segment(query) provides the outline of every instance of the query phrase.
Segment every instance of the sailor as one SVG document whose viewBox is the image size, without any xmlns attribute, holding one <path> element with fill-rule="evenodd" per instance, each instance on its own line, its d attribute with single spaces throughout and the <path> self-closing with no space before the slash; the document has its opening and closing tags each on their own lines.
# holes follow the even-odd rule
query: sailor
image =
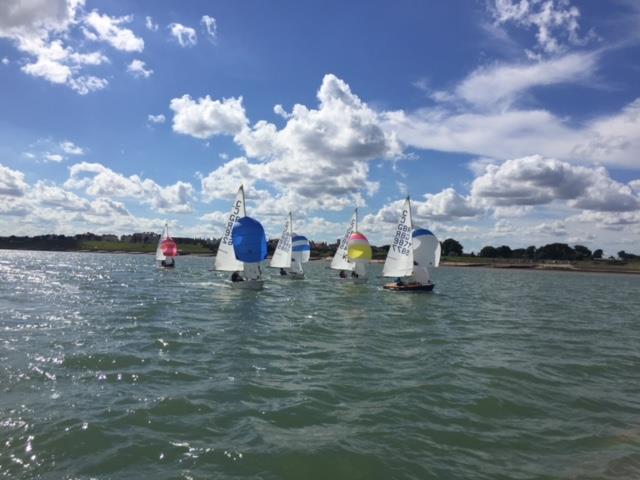
<svg viewBox="0 0 640 480">
<path fill-rule="evenodd" d="M 403 286 L 404 284 L 404 283 L 400 277 L 397 277 L 395 280 L 396 285 L 399 286 Z"/>
<path fill-rule="evenodd" d="M 282 276 L 286 276 L 287 274 L 286 270 L 284 268 L 280 268 L 280 275 Z"/>
<path fill-rule="evenodd" d="M 340 270 L 339 277 L 342 278 L 346 278 L 347 276 L 345 271 L 344 270 Z"/>
<path fill-rule="evenodd" d="M 241 276 L 238 271 L 234 271 L 231 276 L 231 281 L 234 282 L 240 282 L 244 280 Z"/>
</svg>

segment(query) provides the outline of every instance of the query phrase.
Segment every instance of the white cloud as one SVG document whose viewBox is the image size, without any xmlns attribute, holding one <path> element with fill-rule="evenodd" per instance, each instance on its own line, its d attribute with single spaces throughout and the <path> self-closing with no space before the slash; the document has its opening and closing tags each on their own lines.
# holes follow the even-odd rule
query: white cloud
<svg viewBox="0 0 640 480">
<path fill-rule="evenodd" d="M 290 114 L 285 110 L 281 104 L 276 104 L 273 109 L 274 113 L 279 116 L 285 119 L 291 118 L 291 114 Z"/>
<path fill-rule="evenodd" d="M 79 52 L 64 44 L 73 41 L 69 34 L 70 28 L 78 24 L 77 13 L 84 5 L 84 0 L 31 0 L 27 2 L 1 2 L 0 7 L 0 37 L 12 39 L 17 49 L 32 58 L 24 59 L 21 69 L 26 74 L 44 79 L 55 84 L 65 84 L 82 95 L 105 87 L 108 81 L 94 76 L 82 76 L 80 73 L 84 67 L 101 65 L 110 61 L 100 52 Z"/>
<path fill-rule="evenodd" d="M 173 130 L 178 133 L 189 135 L 201 139 L 207 139 L 213 136 L 222 134 L 235 135 L 245 128 L 248 122 L 242 102 L 242 97 L 219 100 L 212 100 L 208 95 L 195 101 L 187 94 L 181 97 L 172 99 L 169 107 L 174 111 L 173 124 Z"/>
<path fill-rule="evenodd" d="M 201 22 L 204 26 L 209 37 L 214 40 L 217 38 L 217 23 L 215 18 L 207 15 L 201 17 Z"/>
<path fill-rule="evenodd" d="M 181 24 L 177 23 L 171 23 L 168 27 L 172 36 L 175 37 L 179 44 L 183 47 L 189 47 L 193 46 L 197 44 L 197 36 L 196 32 L 193 28 L 185 26 Z"/>
<path fill-rule="evenodd" d="M 150 16 L 146 16 L 145 23 L 147 29 L 151 31 L 157 31 L 159 27 L 159 25 L 152 20 L 154 19 Z"/>
<path fill-rule="evenodd" d="M 166 119 L 165 115 L 161 114 L 156 115 L 150 114 L 148 116 L 148 120 L 150 123 L 159 124 L 165 123 Z"/>
<path fill-rule="evenodd" d="M 28 187 L 28 186 L 24 180 L 24 173 L 10 168 L 0 164 L 0 196 L 19 197 L 23 196 Z"/>
<path fill-rule="evenodd" d="M 447 188 L 436 194 L 425 194 L 425 202 L 413 201 L 414 210 L 417 218 L 422 218 L 430 220 L 437 220 L 444 221 L 454 219 L 474 217 L 482 213 L 483 209 L 474 206 L 472 200 L 467 197 L 463 197 L 452 188 Z"/>
<path fill-rule="evenodd" d="M 54 162 L 58 163 L 65 159 L 62 155 L 58 154 L 51 153 L 47 153 L 44 157 L 45 161 L 50 162 Z"/>
<path fill-rule="evenodd" d="M 126 177 L 98 163 L 81 162 L 70 167 L 70 175 L 64 186 L 71 189 L 84 189 L 87 194 L 98 197 L 117 198 L 134 198 L 148 205 L 153 209 L 162 212 L 186 213 L 192 211 L 191 199 L 193 195 L 193 188 L 191 184 L 179 181 L 173 185 L 162 187 L 152 180 L 148 179 L 142 179 L 137 175 Z"/>
<path fill-rule="evenodd" d="M 504 108 L 514 102 L 518 95 L 534 87 L 551 85 L 563 83 L 575 83 L 589 79 L 597 65 L 597 55 L 593 53 L 573 53 L 548 60 L 524 64 L 500 64 L 476 69 L 463 81 L 455 89 L 455 97 L 479 107 L 486 107 L 497 106 Z"/>
<path fill-rule="evenodd" d="M 610 178 L 608 173 L 603 167 L 593 168 L 578 166 L 552 159 L 548 159 L 538 155 L 509 160 L 499 165 L 489 165 L 484 174 L 473 180 L 471 187 L 471 196 L 479 203 L 488 206 L 500 206 L 505 207 L 535 205 L 545 205 L 557 200 L 567 200 L 570 207 L 588 210 L 609 211 L 627 211 L 640 209 L 640 200 L 629 187 Z"/>
<path fill-rule="evenodd" d="M 147 78 L 151 76 L 154 72 L 151 68 L 146 68 L 145 62 L 138 59 L 134 59 L 127 67 L 127 71 L 137 78 Z"/>
<path fill-rule="evenodd" d="M 71 192 L 66 191 L 59 187 L 53 185 L 49 185 L 42 181 L 38 181 L 34 187 L 34 191 L 32 192 L 32 196 L 39 204 L 50 207 L 60 207 L 67 211 L 87 211 L 90 207 L 90 202 L 82 198 Z"/>
<path fill-rule="evenodd" d="M 536 39 L 539 49 L 547 53 L 556 53 L 564 49 L 563 40 L 573 45 L 585 42 L 579 35 L 579 24 L 580 12 L 578 8 L 570 4 L 569 0 L 561 0 L 557 2 L 550 0 L 541 1 L 517 0 L 495 0 L 493 11 L 494 17 L 497 24 L 515 23 L 516 25 L 536 28 Z"/>
<path fill-rule="evenodd" d="M 92 92 L 102 90 L 108 86 L 108 82 L 106 79 L 97 77 L 89 75 L 90 76 L 80 76 L 69 80 L 69 86 L 75 91 L 81 95 L 85 95 Z"/>
<path fill-rule="evenodd" d="M 106 42 L 118 50 L 129 52 L 141 52 L 144 48 L 144 42 L 142 38 L 136 36 L 133 31 L 127 28 L 121 26 L 132 21 L 132 16 L 115 17 L 111 17 L 105 14 L 101 14 L 94 10 L 84 18 L 84 23 L 94 31 L 84 29 L 85 36 L 91 40 L 97 40 Z"/>
<path fill-rule="evenodd" d="M 3 65 L 8 65 L 10 62 L 8 58 L 7 57 L 3 57 L 1 61 Z"/>
<path fill-rule="evenodd" d="M 76 145 L 72 142 L 67 140 L 60 143 L 59 145 L 63 152 L 69 155 L 84 155 L 85 153 L 84 149 Z"/>
</svg>

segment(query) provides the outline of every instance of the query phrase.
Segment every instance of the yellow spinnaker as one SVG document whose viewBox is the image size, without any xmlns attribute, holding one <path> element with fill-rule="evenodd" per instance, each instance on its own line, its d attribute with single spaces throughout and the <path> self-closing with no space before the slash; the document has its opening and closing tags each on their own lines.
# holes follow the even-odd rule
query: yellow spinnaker
<svg viewBox="0 0 640 480">
<path fill-rule="evenodd" d="M 348 243 L 348 258 L 352 261 L 364 261 L 371 260 L 372 256 L 372 251 L 369 243 L 366 237 L 361 232 L 353 232 L 349 238 Z"/>
</svg>

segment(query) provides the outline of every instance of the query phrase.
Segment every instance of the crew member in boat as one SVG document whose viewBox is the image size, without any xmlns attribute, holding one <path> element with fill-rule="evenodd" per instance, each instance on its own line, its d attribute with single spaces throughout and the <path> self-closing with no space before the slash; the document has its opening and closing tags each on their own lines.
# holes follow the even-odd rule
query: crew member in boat
<svg viewBox="0 0 640 480">
<path fill-rule="evenodd" d="M 339 274 L 339 278 L 347 278 L 346 272 L 344 270 L 340 270 Z"/>
<path fill-rule="evenodd" d="M 351 275 L 352 277 L 357 279 L 358 277 L 359 279 L 359 275 L 354 271 L 353 270 Z"/>
<path fill-rule="evenodd" d="M 397 277 L 395 280 L 395 284 L 400 287 L 404 285 L 404 283 L 400 277 Z"/>
<path fill-rule="evenodd" d="M 161 261 L 161 266 L 167 268 L 175 267 L 174 266 L 174 261 L 172 257 L 170 260 L 166 260 L 166 259 Z"/>
<path fill-rule="evenodd" d="M 244 280 L 238 271 L 234 271 L 231 276 L 231 281 L 234 282 L 240 282 Z"/>
<path fill-rule="evenodd" d="M 284 268 L 280 268 L 280 275 L 282 276 L 286 276 L 287 274 L 286 270 Z"/>
</svg>

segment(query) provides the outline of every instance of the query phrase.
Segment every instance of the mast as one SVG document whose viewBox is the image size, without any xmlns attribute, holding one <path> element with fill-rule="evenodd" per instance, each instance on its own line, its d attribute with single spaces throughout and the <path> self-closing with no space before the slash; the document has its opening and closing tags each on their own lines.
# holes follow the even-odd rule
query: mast
<svg viewBox="0 0 640 480">
<path fill-rule="evenodd" d="M 354 231 L 358 231 L 358 209 L 356 206 L 355 211 L 355 226 Z"/>
<path fill-rule="evenodd" d="M 411 206 L 410 197 L 408 194 L 406 199 L 408 203 L 408 210 L 410 221 L 410 225 L 412 232 L 414 227 L 413 223 L 411 211 Z"/>
</svg>

